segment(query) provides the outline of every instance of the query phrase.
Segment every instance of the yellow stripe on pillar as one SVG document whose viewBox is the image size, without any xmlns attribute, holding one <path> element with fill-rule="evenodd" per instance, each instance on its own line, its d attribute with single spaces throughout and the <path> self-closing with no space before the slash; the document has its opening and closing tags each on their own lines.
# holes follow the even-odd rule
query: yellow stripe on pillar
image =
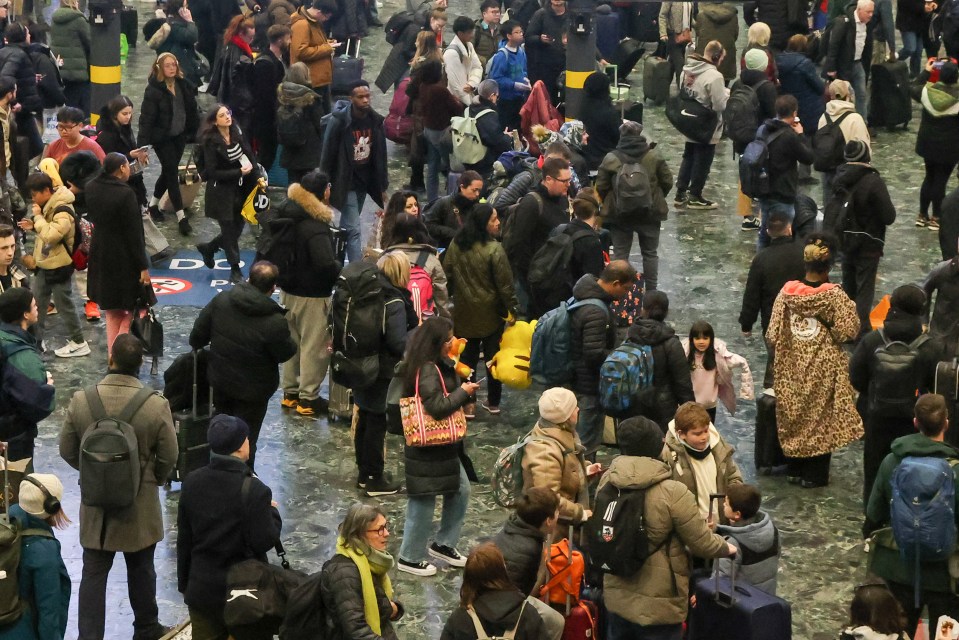
<svg viewBox="0 0 959 640">
<path fill-rule="evenodd" d="M 111 66 L 98 66 L 90 65 L 90 79 L 92 84 L 119 84 L 121 81 L 121 65 Z"/>
<path fill-rule="evenodd" d="M 566 87 L 574 89 L 583 89 L 586 78 L 594 72 L 593 70 L 585 71 L 578 71 L 566 70 Z"/>
</svg>

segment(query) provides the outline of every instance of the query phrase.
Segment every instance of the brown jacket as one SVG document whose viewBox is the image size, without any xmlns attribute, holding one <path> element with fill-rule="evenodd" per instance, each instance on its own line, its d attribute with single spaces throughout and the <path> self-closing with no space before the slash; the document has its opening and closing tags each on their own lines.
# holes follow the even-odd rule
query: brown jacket
<svg viewBox="0 0 959 640">
<path fill-rule="evenodd" d="M 675 423 L 671 420 L 665 440 L 662 458 L 670 467 L 673 479 L 686 485 L 696 499 L 704 518 L 706 514 L 703 510 L 704 504 L 708 512 L 709 499 L 708 495 L 700 495 L 705 490 L 698 487 L 694 471 L 691 466 L 690 457 L 682 441 L 675 430 Z M 714 493 L 725 494 L 728 485 L 743 483 L 742 474 L 733 458 L 734 450 L 721 436 L 711 423 L 710 428 L 710 441 L 711 451 L 716 467 L 716 484 Z M 719 512 L 721 525 L 727 523 L 720 505 Z"/>
<path fill-rule="evenodd" d="M 157 543 L 165 536 L 159 496 L 159 486 L 163 485 L 175 465 L 178 454 L 177 438 L 168 401 L 158 394 L 149 398 L 135 415 L 131 423 L 136 432 L 142 473 L 139 491 L 134 503 L 128 508 L 105 515 L 102 509 L 80 504 L 80 543 L 83 548 L 121 552 L 136 552 Z M 69 405 L 66 418 L 60 434 L 60 456 L 74 468 L 79 470 L 81 438 L 94 420 L 84 393 L 82 389 L 75 393 Z M 110 373 L 97 386 L 105 411 L 112 416 L 119 413 L 126 404 L 144 385 L 134 377 Z"/>
<path fill-rule="evenodd" d="M 311 84 L 315 88 L 329 85 L 332 81 L 332 58 L 334 54 L 334 49 L 328 42 L 323 26 L 307 13 L 306 8 L 302 7 L 291 17 L 291 26 L 292 36 L 290 50 L 290 64 L 300 61 L 305 63 L 310 69 Z"/>
<path fill-rule="evenodd" d="M 531 432 L 532 440 L 525 447 L 522 463 L 523 479 L 523 487 L 548 487 L 559 495 L 560 520 L 566 523 L 582 523 L 584 511 L 588 506 L 587 480 L 584 454 L 585 450 L 572 426 L 568 425 L 559 426 L 541 421 L 536 424 Z"/>
</svg>

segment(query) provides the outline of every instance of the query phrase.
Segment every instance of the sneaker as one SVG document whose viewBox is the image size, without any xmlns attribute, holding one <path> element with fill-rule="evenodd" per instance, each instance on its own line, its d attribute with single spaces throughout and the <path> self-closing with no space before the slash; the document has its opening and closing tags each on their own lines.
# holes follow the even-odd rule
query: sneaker
<svg viewBox="0 0 959 640">
<path fill-rule="evenodd" d="M 379 476 L 372 476 L 367 480 L 364 488 L 365 494 L 369 497 L 373 497 L 396 494 L 401 489 L 402 483 L 395 481 L 387 473 Z"/>
<path fill-rule="evenodd" d="M 466 562 L 466 557 L 462 556 L 455 548 L 443 545 L 439 545 L 433 541 L 428 550 L 429 555 L 435 558 L 443 560 L 452 566 L 459 567 L 465 566 Z"/>
<path fill-rule="evenodd" d="M 87 342 L 77 343 L 71 340 L 64 346 L 54 351 L 55 355 L 62 358 L 87 356 L 92 352 Z"/>
<path fill-rule="evenodd" d="M 287 393 L 285 392 L 281 401 L 281 408 L 286 409 L 293 409 L 297 408 L 298 404 L 298 395 L 294 393 Z"/>
<path fill-rule="evenodd" d="M 204 265 L 209 269 L 215 269 L 215 249 L 208 243 L 199 243 L 195 247 L 201 255 Z"/>
<path fill-rule="evenodd" d="M 673 204 L 675 208 L 686 208 L 688 200 L 687 196 L 685 192 L 677 192 Z"/>
<path fill-rule="evenodd" d="M 500 415 L 501 411 L 499 407 L 500 406 L 492 405 L 481 404 L 485 410 L 492 415 Z"/>
<path fill-rule="evenodd" d="M 715 202 L 708 200 L 701 196 L 697 197 L 691 195 L 687 200 L 687 208 L 697 210 L 712 210 L 718 208 L 718 206 Z"/>
<path fill-rule="evenodd" d="M 296 407 L 296 411 L 298 415 L 310 417 L 328 412 L 329 405 L 327 400 L 321 397 L 318 397 L 312 400 L 302 400 L 297 403 Z"/>
<path fill-rule="evenodd" d="M 98 322 L 101 318 L 101 313 L 98 305 L 94 301 L 90 300 L 85 303 L 84 311 L 87 321 L 92 322 Z"/>
<path fill-rule="evenodd" d="M 746 231 L 758 231 L 761 226 L 761 221 L 755 216 L 748 216 L 743 219 L 741 226 L 741 230 Z"/>
<path fill-rule="evenodd" d="M 475 418 L 476 411 L 475 408 L 476 407 L 475 403 L 467 403 L 463 408 L 465 417 L 467 420 L 471 420 Z"/>
<path fill-rule="evenodd" d="M 915 227 L 926 227 L 928 222 L 927 218 L 925 218 L 922 214 L 918 214 L 915 221 Z"/>
<path fill-rule="evenodd" d="M 435 566 L 425 561 L 414 563 L 406 561 L 401 558 L 397 559 L 397 570 L 419 576 L 427 577 L 435 575 L 438 572 Z"/>
<path fill-rule="evenodd" d="M 156 204 L 148 208 L 149 216 L 156 222 L 161 222 L 165 220 L 165 214 L 159 208 Z"/>
<path fill-rule="evenodd" d="M 189 236 L 192 232 L 192 228 L 187 218 L 184 217 L 178 221 L 178 228 L 181 235 L 185 236 Z"/>
<path fill-rule="evenodd" d="M 940 228 L 940 224 L 939 219 L 935 217 L 931 217 L 928 221 L 926 227 L 932 230 L 937 230 Z"/>
<path fill-rule="evenodd" d="M 59 312 L 58 311 L 56 307 L 53 303 L 49 303 L 47 309 L 46 316 L 55 315 Z"/>
<path fill-rule="evenodd" d="M 367 484 L 367 480 L 366 476 L 358 475 L 356 483 L 356 488 L 361 489 L 365 489 Z"/>
</svg>

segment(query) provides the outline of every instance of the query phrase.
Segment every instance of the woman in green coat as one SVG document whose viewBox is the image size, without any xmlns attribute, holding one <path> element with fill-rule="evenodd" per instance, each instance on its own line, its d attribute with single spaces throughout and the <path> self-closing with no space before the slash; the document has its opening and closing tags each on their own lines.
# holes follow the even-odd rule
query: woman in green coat
<svg viewBox="0 0 959 640">
<path fill-rule="evenodd" d="M 513 274 L 504 249 L 496 239 L 500 233 L 500 222 L 496 211 L 486 204 L 479 204 L 471 210 L 445 253 L 444 265 L 453 302 L 454 333 L 459 337 L 467 339 L 467 345 L 459 360 L 474 370 L 471 380 L 476 381 L 475 371 L 481 347 L 485 358 L 489 361 L 499 349 L 499 342 L 507 322 L 512 322 L 516 315 L 517 301 L 514 288 Z M 486 408 L 493 416 L 500 413 L 499 407 L 502 391 L 502 383 L 487 376 L 488 395 Z M 464 408 L 468 419 L 475 414 L 475 407 L 473 402 Z"/>
<path fill-rule="evenodd" d="M 50 47 L 53 53 L 63 61 L 59 71 L 64 85 L 63 91 L 67 105 L 81 109 L 86 117 L 90 115 L 90 86 L 89 61 L 91 46 L 90 25 L 86 17 L 78 8 L 78 0 L 61 0 L 60 7 L 53 12 L 50 33 Z"/>
</svg>

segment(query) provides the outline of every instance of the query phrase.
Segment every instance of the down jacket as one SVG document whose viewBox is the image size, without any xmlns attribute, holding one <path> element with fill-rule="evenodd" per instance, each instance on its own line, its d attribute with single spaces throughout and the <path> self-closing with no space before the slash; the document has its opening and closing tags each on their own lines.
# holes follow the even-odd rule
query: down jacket
<svg viewBox="0 0 959 640">
<path fill-rule="evenodd" d="M 63 64 L 59 71 L 63 82 L 85 82 L 90 79 L 89 70 L 89 59 L 91 47 L 90 34 L 90 25 L 85 15 L 77 9 L 62 6 L 55 10 L 52 16 L 50 32 L 50 47 L 54 54 L 63 59 Z"/>
<path fill-rule="evenodd" d="M 313 298 L 329 298 L 343 265 L 335 257 L 330 226 L 333 220 L 333 210 L 297 182 L 289 186 L 287 193 L 288 199 L 283 204 L 277 217 L 296 219 L 296 240 L 297 268 L 293 274 L 284 276 L 284 292 L 295 296 Z"/>
<path fill-rule="evenodd" d="M 645 137 L 641 135 L 624 135 L 620 137 L 616 150 L 607 154 L 600 164 L 596 178 L 596 189 L 604 203 L 604 217 L 613 224 L 626 227 L 653 221 L 663 221 L 667 219 L 669 209 L 665 198 L 673 186 L 673 176 L 666 162 L 655 149 L 655 144 L 650 144 Z M 651 190 L 652 206 L 648 216 L 641 216 L 634 212 L 619 212 L 616 207 L 616 194 L 613 183 L 624 161 L 639 162 L 649 178 Z"/>
<path fill-rule="evenodd" d="M 695 557 L 718 558 L 727 556 L 727 545 L 722 537 L 709 531 L 692 494 L 683 484 L 672 479 L 669 467 L 663 461 L 650 458 L 621 455 L 613 459 L 609 469 L 600 480 L 599 489 L 609 483 L 622 490 L 646 490 L 644 515 L 649 546 L 654 551 L 635 575 L 627 578 L 607 574 L 603 579 L 604 599 L 608 611 L 634 623 L 642 625 L 678 625 L 686 619 L 691 568 L 687 548 Z"/>
<path fill-rule="evenodd" d="M 590 396 L 599 396 L 599 369 L 616 344 L 616 330 L 608 305 L 614 300 L 600 285 L 597 277 L 591 274 L 584 274 L 573 287 L 573 297 L 577 302 L 589 299 L 598 299 L 603 305 L 585 304 L 572 311 L 570 322 L 571 356 L 575 363 L 575 368 L 572 389 L 575 393 Z"/>
<path fill-rule="evenodd" d="M 630 327 L 627 334 L 627 341 L 641 345 L 648 345 L 652 347 L 654 374 L 654 394 L 651 400 L 651 406 L 645 407 L 642 415 L 656 422 L 665 433 L 679 405 L 685 402 L 695 400 L 688 363 L 680 340 L 676 335 L 674 330 L 663 322 L 647 318 L 640 318 Z"/>
<path fill-rule="evenodd" d="M 584 511 L 589 505 L 585 457 L 585 450 L 572 424 L 556 425 L 540 419 L 530 433 L 530 438 L 525 447 L 522 463 L 523 487 L 546 487 L 556 492 L 559 497 L 559 509 L 560 521 L 569 524 L 578 524 L 583 522 Z"/>
<path fill-rule="evenodd" d="M 320 636 L 329 640 L 396 640 L 397 636 L 392 624 L 394 622 L 391 602 L 383 588 L 381 579 L 373 575 L 373 583 L 381 625 L 381 635 L 376 635 L 366 621 L 364 610 L 364 602 L 360 572 L 356 564 L 351 558 L 337 553 L 323 565 L 320 580 L 320 588 L 326 615 L 326 633 Z M 398 604 L 397 620 L 401 617 L 404 611 L 402 606 Z"/>
<path fill-rule="evenodd" d="M 842 188 L 851 193 L 851 207 L 862 233 L 861 245 L 854 253 L 858 255 L 882 255 L 887 227 L 895 221 L 896 211 L 885 182 L 875 168 L 868 163 L 845 163 L 839 166 L 832 184 L 834 189 Z"/>
<path fill-rule="evenodd" d="M 175 96 L 166 88 L 165 83 L 151 76 L 146 87 L 138 121 L 137 145 L 141 146 L 150 145 L 169 139 L 168 133 L 172 122 Z M 195 94 L 193 89 L 185 79 L 175 79 L 175 89 L 177 94 L 183 96 L 184 108 L 186 117 L 184 131 L 187 140 L 192 140 L 199 124 L 199 119 Z"/>
<path fill-rule="evenodd" d="M 290 49 L 290 63 L 303 62 L 309 67 L 311 81 L 313 88 L 327 86 L 332 82 L 332 60 L 334 53 L 333 47 L 328 43 L 328 39 L 322 25 L 309 15 L 305 7 L 302 7 L 293 14 L 291 21 L 292 39 Z"/>
<path fill-rule="evenodd" d="M 759 510 L 751 523 L 736 525 L 720 525 L 716 531 L 719 535 L 725 536 L 728 541 L 739 549 L 735 559 L 719 559 L 719 571 L 724 574 L 729 574 L 731 570 L 730 563 L 735 562 L 737 570 L 737 576 L 741 576 L 744 581 L 767 593 L 776 594 L 779 557 L 781 547 L 778 531 L 768 514 Z"/>
<path fill-rule="evenodd" d="M 73 215 L 65 210 L 57 212 L 57 208 L 66 207 L 73 210 L 75 196 L 65 185 L 54 190 L 53 194 L 42 209 L 42 214 L 33 216 L 34 231 L 36 235 L 33 256 L 40 269 L 54 269 L 71 264 L 75 230 Z"/>
<path fill-rule="evenodd" d="M 444 267 L 454 299 L 453 312 L 454 329 L 456 336 L 464 338 L 485 338 L 503 327 L 504 320 L 510 313 L 516 318 L 518 302 L 515 294 L 513 274 L 504 249 L 498 241 L 492 240 L 484 243 L 477 242 L 467 250 L 463 250 L 454 240 L 444 254 Z"/>
<path fill-rule="evenodd" d="M 29 52 L 30 45 L 23 43 L 14 43 L 5 45 L 0 51 L 0 76 L 16 83 L 17 89 L 17 102 L 22 106 L 22 110 L 31 113 L 41 111 L 44 107 L 40 94 L 36 76 L 37 71 Z"/>
<path fill-rule="evenodd" d="M 549 637 L 542 618 L 533 606 L 526 602 L 526 596 L 515 590 L 487 590 L 480 593 L 473 603 L 474 608 L 485 633 L 492 637 L 502 637 L 519 623 L 515 637 L 526 640 L 547 640 Z M 460 606 L 454 610 L 441 633 L 440 640 L 473 640 L 478 638 L 474 623 L 464 607 Z"/>
<path fill-rule="evenodd" d="M 705 518 L 709 511 L 710 495 L 714 491 L 702 491 L 697 485 L 694 469 L 685 445 L 676 432 L 674 421 L 671 421 L 665 441 L 665 445 L 662 453 L 663 459 L 672 471 L 672 479 L 684 484 L 695 497 L 701 514 Z M 715 493 L 725 494 L 727 486 L 743 483 L 742 475 L 733 458 L 735 450 L 723 439 L 714 425 L 710 424 L 709 431 L 711 452 L 716 468 Z M 726 523 L 726 518 L 720 509 L 720 522 Z"/>
<path fill-rule="evenodd" d="M 531 594 L 537 580 L 539 569 L 543 556 L 543 546 L 546 536 L 540 529 L 531 525 L 523 520 L 517 513 L 513 512 L 509 516 L 502 529 L 491 539 L 504 555 L 508 575 L 515 586 L 524 594 Z"/>
</svg>

